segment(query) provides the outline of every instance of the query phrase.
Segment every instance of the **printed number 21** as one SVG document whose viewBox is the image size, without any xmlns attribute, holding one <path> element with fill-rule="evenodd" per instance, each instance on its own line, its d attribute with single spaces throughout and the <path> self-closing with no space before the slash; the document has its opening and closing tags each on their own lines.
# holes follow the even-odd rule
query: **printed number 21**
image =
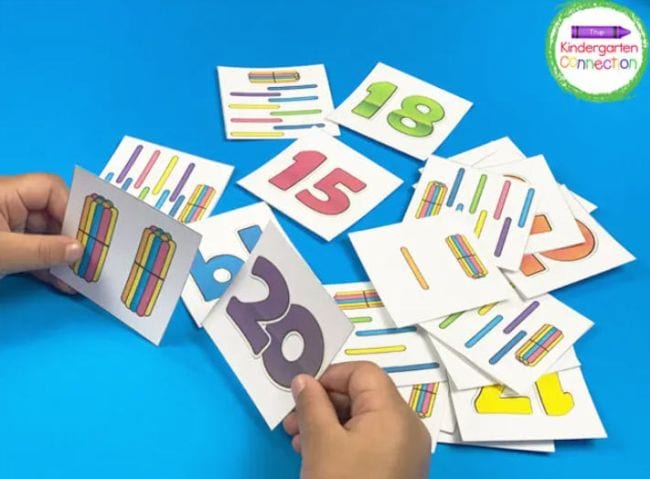
<svg viewBox="0 0 650 479">
<path fill-rule="evenodd" d="M 265 369 L 272 380 L 283 388 L 289 388 L 292 379 L 301 372 L 314 376 L 321 368 L 324 355 L 324 340 L 319 324 L 311 312 L 302 306 L 290 303 L 289 289 L 281 271 L 267 258 L 260 256 L 256 258 L 252 271 L 252 275 L 262 280 L 268 288 L 268 296 L 263 300 L 251 302 L 243 302 L 237 297 L 233 297 L 229 300 L 226 310 L 251 347 L 253 353 L 257 358 L 261 355 Z M 282 349 L 285 339 L 293 333 L 301 337 L 303 346 L 301 354 L 295 359 L 286 359 Z"/>
<path fill-rule="evenodd" d="M 430 135 L 433 131 L 433 124 L 443 119 L 445 115 L 442 105 L 433 99 L 419 95 L 412 95 L 402 99 L 401 108 L 388 113 L 387 122 L 396 130 L 407 135 L 417 137 L 424 137 Z M 389 82 L 384 81 L 373 83 L 367 88 L 368 94 L 351 112 L 368 119 L 372 118 L 379 110 L 392 96 L 397 90 L 397 86 Z"/>
<path fill-rule="evenodd" d="M 302 203 L 314 211 L 328 215 L 337 215 L 347 210 L 350 205 L 350 201 L 346 193 L 339 189 L 338 185 L 344 186 L 356 194 L 365 188 L 366 184 L 341 168 L 335 168 L 312 186 L 326 195 L 326 200 L 319 199 L 306 189 L 299 191 L 295 196 Z M 301 151 L 293 157 L 294 163 L 278 174 L 271 178 L 269 182 L 281 190 L 286 191 L 304 179 L 318 168 L 328 158 L 318 151 Z"/>
</svg>

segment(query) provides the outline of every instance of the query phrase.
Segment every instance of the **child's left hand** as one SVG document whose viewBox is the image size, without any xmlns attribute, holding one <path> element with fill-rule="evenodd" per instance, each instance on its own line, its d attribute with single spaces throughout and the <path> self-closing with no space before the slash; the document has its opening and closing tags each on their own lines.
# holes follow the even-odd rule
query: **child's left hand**
<svg viewBox="0 0 650 479">
<path fill-rule="evenodd" d="M 58 288 L 63 292 L 74 293 L 71 288 L 51 275 L 48 270 L 52 266 L 74 263 L 83 255 L 83 246 L 76 239 L 60 235 L 61 228 L 68 199 L 68 190 L 62 179 L 54 175 L 42 174 L 30 174 L 12 177 L 0 177 L 0 276 L 19 272 L 30 271 L 39 279 Z"/>
</svg>

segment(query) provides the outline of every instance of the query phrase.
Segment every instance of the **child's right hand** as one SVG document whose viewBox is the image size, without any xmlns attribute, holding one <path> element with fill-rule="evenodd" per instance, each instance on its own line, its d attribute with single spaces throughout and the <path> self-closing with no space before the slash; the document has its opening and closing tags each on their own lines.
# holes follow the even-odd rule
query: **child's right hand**
<svg viewBox="0 0 650 479">
<path fill-rule="evenodd" d="M 301 478 L 306 479 L 344 479 L 348 478 L 397 479 L 419 479 L 428 477 L 431 445 L 430 435 L 420 420 L 404 401 L 388 376 L 376 365 L 366 362 L 353 362 L 333 365 L 325 372 L 319 381 L 306 375 L 297 376 L 292 383 L 292 390 L 296 403 L 296 409 L 284 420 L 284 428 L 292 437 L 292 445 L 302 456 Z"/>
</svg>

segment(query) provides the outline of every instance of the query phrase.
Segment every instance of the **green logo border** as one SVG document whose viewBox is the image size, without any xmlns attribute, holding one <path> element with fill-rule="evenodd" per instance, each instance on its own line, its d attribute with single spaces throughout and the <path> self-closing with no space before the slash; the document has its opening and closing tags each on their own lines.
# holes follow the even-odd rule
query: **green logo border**
<svg viewBox="0 0 650 479">
<path fill-rule="evenodd" d="M 546 45 L 546 57 L 549 68 L 553 77 L 564 90 L 583 100 L 598 102 L 618 101 L 627 98 L 628 94 L 636 87 L 642 77 L 647 65 L 648 53 L 648 43 L 646 29 L 641 19 L 630 9 L 607 0 L 578 0 L 565 4 L 564 9 L 555 16 L 547 32 Z M 562 73 L 555 60 L 555 48 L 559 27 L 562 21 L 577 11 L 597 7 L 607 7 L 627 15 L 639 31 L 641 36 L 642 60 L 641 66 L 634 77 L 625 85 L 618 89 L 607 93 L 589 93 L 571 84 Z"/>
</svg>

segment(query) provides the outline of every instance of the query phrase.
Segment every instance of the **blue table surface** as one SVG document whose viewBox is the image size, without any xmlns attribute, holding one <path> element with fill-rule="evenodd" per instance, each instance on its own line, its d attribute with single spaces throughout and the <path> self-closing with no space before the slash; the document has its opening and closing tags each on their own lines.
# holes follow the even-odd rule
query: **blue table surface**
<svg viewBox="0 0 650 479">
<path fill-rule="evenodd" d="M 475 478 L 492 469 L 519 476 L 534 471 L 535 477 L 604 476 L 649 470 L 644 444 L 650 427 L 647 401 L 650 391 L 644 358 L 648 350 L 647 296 L 648 292 L 647 221 L 636 213 L 648 200 L 647 128 L 650 123 L 650 78 L 646 77 L 627 101 L 605 104 L 585 103 L 562 91 L 549 74 L 544 55 L 545 34 L 560 1 L 436 1 L 314 2 L 118 1 L 0 1 L 0 175 L 48 170 L 70 180 L 75 163 L 98 174 L 124 133 L 235 165 L 235 176 L 216 210 L 220 212 L 255 202 L 255 198 L 233 183 L 285 148 L 289 141 L 225 141 L 214 66 L 287 66 L 325 62 L 335 103 L 340 103 L 379 60 L 471 100 L 476 104 L 437 152 L 444 157 L 507 134 L 529 155 L 544 153 L 558 178 L 600 206 L 595 217 L 639 258 L 635 263 L 557 292 L 558 297 L 597 323 L 577 347 L 586 378 L 609 435 L 609 440 L 560 442 L 554 455 L 543 455 L 441 445 L 432 460 L 431 478 L 451 474 Z M 195 327 L 182 304 L 178 305 L 162 345 L 158 349 L 85 299 L 61 296 L 29 278 L 18 276 L 0 281 L 0 477 L 236 477 L 297 478 L 300 464 L 281 428 L 270 433 L 209 337 Z M 403 186 L 351 229 L 359 230 L 400 221 L 421 163 L 344 128 L 340 139 L 403 178 Z M 281 223 L 323 283 L 366 280 L 345 233 L 328 244 L 281 214 Z M 649 24 L 650 4 L 645 0 L 624 1 Z"/>
</svg>

